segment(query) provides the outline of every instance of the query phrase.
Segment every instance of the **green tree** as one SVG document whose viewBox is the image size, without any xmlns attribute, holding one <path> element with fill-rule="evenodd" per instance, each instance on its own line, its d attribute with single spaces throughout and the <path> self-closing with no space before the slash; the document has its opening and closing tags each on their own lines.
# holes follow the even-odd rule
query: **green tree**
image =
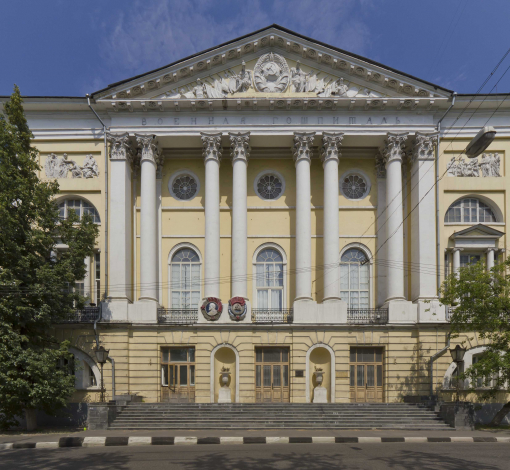
<svg viewBox="0 0 510 470">
<path fill-rule="evenodd" d="M 452 338 L 458 337 L 462 334 L 478 333 L 479 338 L 486 340 L 486 350 L 479 358 L 477 362 L 464 371 L 460 378 L 470 380 L 472 390 L 477 386 L 486 387 L 480 397 L 486 400 L 497 397 L 498 392 L 506 391 L 510 380 L 510 277 L 509 273 L 510 263 L 510 258 L 488 271 L 483 263 L 474 264 L 460 269 L 458 275 L 452 274 L 443 282 L 440 293 L 440 300 L 443 304 L 453 306 L 450 322 Z M 494 417 L 491 424 L 498 425 L 510 410 L 510 401 Z"/>
<path fill-rule="evenodd" d="M 48 413 L 53 413 L 64 406 L 74 389 L 74 378 L 65 364 L 71 364 L 72 356 L 68 351 L 69 342 L 57 340 L 52 329 L 53 323 L 73 313 L 74 305 L 83 306 L 84 299 L 74 292 L 75 281 L 83 278 L 85 274 L 84 258 L 92 253 L 98 229 L 88 214 L 80 220 L 72 210 L 67 220 L 59 220 L 55 198 L 59 190 L 58 182 L 41 182 L 38 177 L 38 152 L 31 144 L 32 135 L 25 117 L 19 89 L 16 85 L 0 116 L 0 427 L 5 428 L 16 424 L 16 417 L 25 414 L 28 423 L 35 427 L 35 410 L 40 409 Z M 56 243 L 67 245 L 67 249 L 56 255 Z"/>
</svg>

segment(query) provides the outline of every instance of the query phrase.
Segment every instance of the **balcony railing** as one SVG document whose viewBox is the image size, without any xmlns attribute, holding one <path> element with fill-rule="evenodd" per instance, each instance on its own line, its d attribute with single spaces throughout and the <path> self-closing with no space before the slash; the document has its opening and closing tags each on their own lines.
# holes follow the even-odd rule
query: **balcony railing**
<svg viewBox="0 0 510 470">
<path fill-rule="evenodd" d="M 252 323 L 293 323 L 293 309 L 272 310 L 264 309 L 252 309 Z"/>
<path fill-rule="evenodd" d="M 172 309 L 158 308 L 158 323 L 169 324 L 179 324 L 177 325 L 193 324 L 197 323 L 198 319 L 198 312 L 197 308 L 193 309 Z"/>
<path fill-rule="evenodd" d="M 84 307 L 86 308 L 76 310 L 68 315 L 64 319 L 60 318 L 55 321 L 57 323 L 93 323 L 98 320 L 100 315 L 100 311 L 99 307 Z"/>
<path fill-rule="evenodd" d="M 357 324 L 386 324 L 388 321 L 388 309 L 360 309 L 348 308 L 348 313 L 347 315 L 348 323 Z"/>
</svg>

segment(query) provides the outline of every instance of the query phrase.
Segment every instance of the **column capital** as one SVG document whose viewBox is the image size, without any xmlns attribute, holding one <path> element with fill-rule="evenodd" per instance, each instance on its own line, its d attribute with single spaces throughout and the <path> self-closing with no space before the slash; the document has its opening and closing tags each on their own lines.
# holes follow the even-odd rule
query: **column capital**
<svg viewBox="0 0 510 470">
<path fill-rule="evenodd" d="M 464 250 L 464 248 L 454 247 L 450 249 L 452 250 L 452 252 L 460 251 L 458 252 L 460 252 Z"/>
<path fill-rule="evenodd" d="M 495 252 L 497 251 L 497 248 L 493 247 L 489 247 L 491 248 L 486 249 L 486 253 L 488 253 L 492 251 Z"/>
<path fill-rule="evenodd" d="M 322 136 L 323 140 L 321 151 L 321 159 L 323 164 L 330 159 L 334 159 L 338 161 L 341 155 L 340 148 L 344 135 L 343 133 L 335 133 L 323 132 Z"/>
<path fill-rule="evenodd" d="M 242 160 L 248 163 L 249 155 L 251 150 L 249 142 L 250 142 L 250 132 L 240 133 L 229 133 L 229 135 L 231 146 L 230 150 L 231 152 L 232 164 L 237 160 Z"/>
<path fill-rule="evenodd" d="M 136 140 L 140 148 L 141 152 L 141 156 L 140 158 L 141 162 L 146 161 L 151 161 L 156 165 L 160 162 L 161 158 L 161 153 L 158 147 L 158 143 L 156 140 L 156 136 L 152 134 L 135 134 Z"/>
<path fill-rule="evenodd" d="M 434 160 L 434 151 L 437 144 L 438 132 L 427 134 L 417 132 L 415 138 L 411 156 L 411 164 L 413 164 L 417 161 Z"/>
<path fill-rule="evenodd" d="M 408 133 L 397 134 L 393 133 L 388 133 L 385 142 L 385 146 L 382 152 L 385 164 L 386 165 L 392 161 L 397 160 L 402 161 L 404 154 L 404 149 L 406 141 L 407 141 Z"/>
<path fill-rule="evenodd" d="M 107 140 L 110 144 L 110 160 L 126 160 L 132 163 L 135 153 L 130 141 L 129 134 L 127 133 L 117 134 L 109 133 L 109 131 L 106 135 Z"/>
<path fill-rule="evenodd" d="M 375 166 L 376 174 L 377 178 L 386 178 L 386 170 L 384 158 L 381 151 L 379 149 L 375 157 Z"/>
<path fill-rule="evenodd" d="M 315 132 L 294 132 L 294 144 L 291 150 L 292 150 L 293 156 L 296 163 L 300 160 L 305 159 L 309 161 L 311 158 L 312 146 L 315 134 Z"/>
<path fill-rule="evenodd" d="M 203 146 L 203 156 L 206 161 L 211 159 L 216 160 L 219 164 L 221 161 L 222 154 L 221 141 L 222 133 L 201 133 L 201 138 Z"/>
</svg>

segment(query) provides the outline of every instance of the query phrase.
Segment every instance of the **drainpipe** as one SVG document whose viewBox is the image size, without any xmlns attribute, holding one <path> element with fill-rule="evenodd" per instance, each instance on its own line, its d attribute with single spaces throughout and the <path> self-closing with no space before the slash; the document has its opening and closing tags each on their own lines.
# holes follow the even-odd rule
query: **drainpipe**
<svg viewBox="0 0 510 470">
<path fill-rule="evenodd" d="M 104 219 L 105 235 L 105 241 L 104 250 L 105 254 L 104 258 L 105 272 L 105 288 L 104 286 L 105 300 L 108 294 L 108 272 L 109 268 L 108 261 L 108 162 L 107 139 L 106 132 L 108 128 L 96 112 L 91 105 L 90 99 L 90 95 L 88 93 L 86 96 L 89 107 L 101 124 L 103 128 L 104 142 L 104 164 L 105 186 L 105 215 Z"/>
<path fill-rule="evenodd" d="M 104 164 L 105 186 L 105 215 L 104 219 L 105 235 L 105 248 L 104 250 L 105 254 L 104 258 L 105 272 L 105 285 L 104 290 L 106 299 L 108 292 L 108 212 L 108 160 L 107 137 L 106 132 L 108 128 L 93 108 L 90 101 L 90 94 L 86 95 L 88 105 L 91 110 L 103 127 L 104 145 Z M 112 357 L 108 356 L 107 359 L 112 365 L 112 400 L 115 400 L 115 362 Z M 99 337 L 97 331 L 97 324 L 102 318 L 102 305 L 101 301 L 99 306 L 100 310 L 100 316 L 94 323 L 94 329 L 97 348 L 99 346 Z"/>
<path fill-rule="evenodd" d="M 447 338 L 447 343 L 444 348 L 437 352 L 431 357 L 429 362 L 430 372 L 430 396 L 432 397 L 434 393 L 433 367 L 435 361 L 441 356 L 449 349 L 450 345 L 450 333 L 448 333 Z"/>
<path fill-rule="evenodd" d="M 436 236 L 437 274 L 437 290 L 439 294 L 441 274 L 441 261 L 440 244 L 440 219 L 439 196 L 439 147 L 440 141 L 441 123 L 444 118 L 453 107 L 454 106 L 457 94 L 455 91 L 452 95 L 452 102 L 450 106 L 439 120 L 436 129 L 438 133 L 437 139 L 436 152 L 436 162 L 435 166 L 436 174 L 436 189 L 435 193 L 436 199 Z"/>
</svg>

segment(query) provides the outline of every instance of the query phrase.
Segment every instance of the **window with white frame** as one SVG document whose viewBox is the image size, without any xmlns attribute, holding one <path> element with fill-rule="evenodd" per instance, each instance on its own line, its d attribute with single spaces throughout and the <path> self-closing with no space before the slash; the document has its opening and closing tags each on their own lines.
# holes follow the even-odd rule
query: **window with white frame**
<svg viewBox="0 0 510 470">
<path fill-rule="evenodd" d="M 369 190 L 369 186 L 367 181 L 364 176 L 359 173 L 349 173 L 351 174 L 344 175 L 340 183 L 340 188 L 344 196 L 349 199 L 355 200 L 364 198 Z"/>
<path fill-rule="evenodd" d="M 280 252 L 273 248 L 267 248 L 260 251 L 256 258 L 256 309 L 280 310 L 283 309 L 283 291 L 284 287 L 283 264 L 283 258 Z"/>
<path fill-rule="evenodd" d="M 59 212 L 59 218 L 64 219 L 68 219 L 69 211 L 73 210 L 79 218 L 81 220 L 84 214 L 88 214 L 92 217 L 93 222 L 98 224 L 101 223 L 99 214 L 95 207 L 90 203 L 84 200 L 80 199 L 67 199 L 58 204 Z"/>
<path fill-rule="evenodd" d="M 186 309 L 197 308 L 200 301 L 200 281 L 201 263 L 198 255 L 192 248 L 182 248 L 173 255 L 171 261 L 171 308 L 176 309 Z"/>
<path fill-rule="evenodd" d="M 470 265 L 475 264 L 481 261 L 481 255 L 479 254 L 472 254 L 466 253 L 460 255 L 460 267 L 466 267 Z"/>
<path fill-rule="evenodd" d="M 484 383 L 484 379 L 480 377 L 476 379 L 476 388 L 488 387 L 492 387 L 495 385 L 497 376 L 495 375 L 494 374 L 487 384 Z M 484 353 L 481 354 L 473 355 L 472 360 L 472 364 L 474 365 L 482 358 L 483 354 Z"/>
<path fill-rule="evenodd" d="M 475 198 L 464 198 L 452 204 L 446 213 L 445 218 L 445 223 L 491 223 L 498 222 L 493 211 L 488 205 Z"/>
<path fill-rule="evenodd" d="M 370 296 L 370 267 L 364 252 L 357 248 L 350 248 L 343 253 L 341 257 L 340 270 L 340 295 L 343 300 L 347 302 L 349 308 L 369 308 Z"/>
</svg>

